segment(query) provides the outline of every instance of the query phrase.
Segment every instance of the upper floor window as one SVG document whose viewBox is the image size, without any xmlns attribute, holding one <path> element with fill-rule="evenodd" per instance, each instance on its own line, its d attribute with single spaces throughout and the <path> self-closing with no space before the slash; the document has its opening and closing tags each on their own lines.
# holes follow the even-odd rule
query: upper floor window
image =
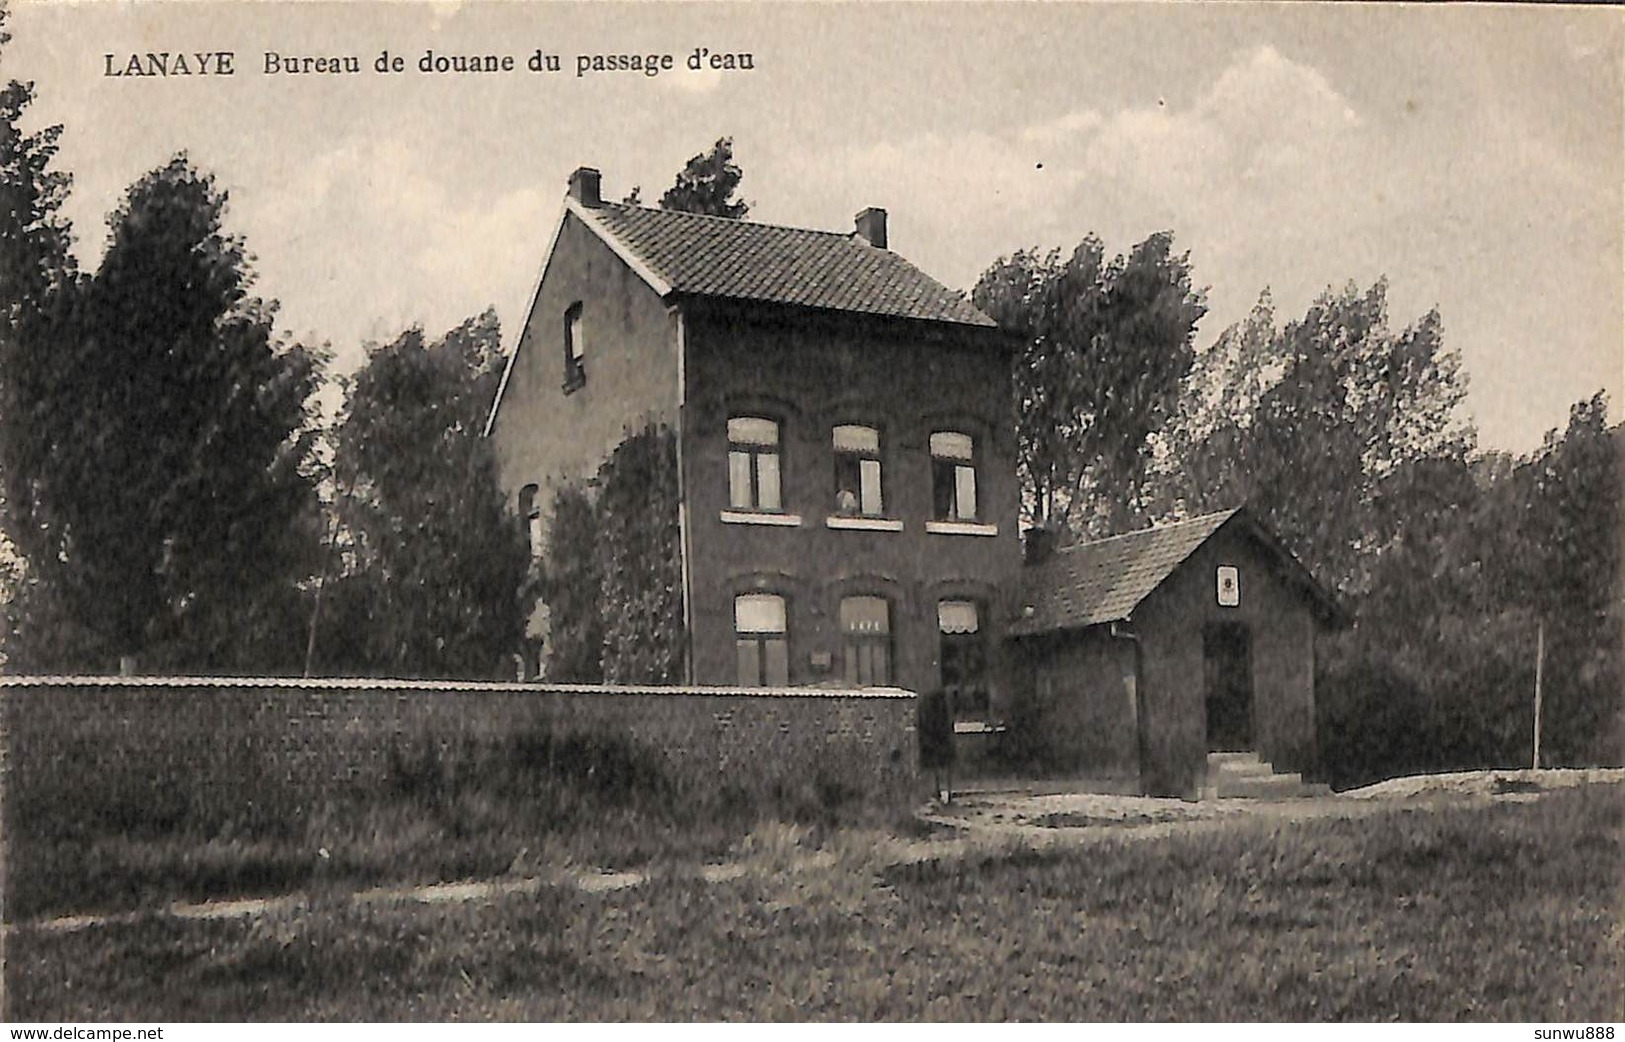
<svg viewBox="0 0 1625 1042">
<path fill-rule="evenodd" d="M 977 517 L 977 489 L 974 440 L 969 434 L 951 431 L 939 431 L 931 434 L 929 443 L 932 460 L 933 508 L 934 519 L 945 521 L 974 521 Z"/>
<path fill-rule="evenodd" d="M 540 490 L 536 484 L 527 484 L 519 491 L 519 513 L 526 523 L 527 541 L 530 554 L 533 559 L 540 558 L 542 553 L 541 509 L 538 496 Z"/>
<path fill-rule="evenodd" d="M 784 597 L 772 594 L 744 594 L 736 596 L 734 604 L 738 682 L 740 686 L 788 686 L 788 674 L 787 621 Z"/>
<path fill-rule="evenodd" d="M 582 386 L 585 382 L 585 343 L 582 314 L 584 308 L 580 302 L 576 302 L 567 309 L 564 316 L 565 371 L 564 386 L 567 392 Z"/>
<path fill-rule="evenodd" d="M 889 603 L 885 598 L 877 596 L 855 596 L 842 599 L 839 606 L 839 619 L 842 638 L 845 683 L 854 686 L 885 686 L 892 682 L 892 654 Z"/>
<path fill-rule="evenodd" d="M 728 420 L 729 459 L 729 506 L 734 509 L 768 511 L 782 510 L 780 472 L 780 432 L 778 421 L 761 417 L 733 417 Z"/>
<path fill-rule="evenodd" d="M 835 461 L 835 508 L 837 513 L 851 515 L 882 516 L 884 512 L 882 493 L 880 447 L 880 433 L 875 428 L 857 425 L 838 425 L 833 428 L 833 445 Z"/>
</svg>

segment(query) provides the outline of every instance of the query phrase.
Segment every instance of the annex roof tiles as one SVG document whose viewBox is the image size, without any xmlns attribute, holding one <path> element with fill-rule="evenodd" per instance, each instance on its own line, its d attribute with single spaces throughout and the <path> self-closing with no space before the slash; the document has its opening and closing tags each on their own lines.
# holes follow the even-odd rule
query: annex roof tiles
<svg viewBox="0 0 1625 1042">
<path fill-rule="evenodd" d="M 1020 603 L 1023 611 L 1010 629 L 1015 636 L 1090 626 L 1128 619 L 1138 605 L 1238 510 L 1233 509 L 1056 550 L 1047 560 L 1023 569 Z"/>
</svg>

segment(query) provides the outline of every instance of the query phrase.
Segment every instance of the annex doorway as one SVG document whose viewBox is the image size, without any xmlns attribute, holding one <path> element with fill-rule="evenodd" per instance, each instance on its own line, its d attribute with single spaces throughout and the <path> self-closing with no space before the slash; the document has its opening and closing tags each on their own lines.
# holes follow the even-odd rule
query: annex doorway
<svg viewBox="0 0 1625 1042">
<path fill-rule="evenodd" d="M 1253 693 L 1250 631 L 1244 622 L 1209 623 L 1203 630 L 1204 685 L 1206 713 L 1207 749 L 1212 752 L 1251 751 L 1253 747 L 1252 707 Z"/>
</svg>

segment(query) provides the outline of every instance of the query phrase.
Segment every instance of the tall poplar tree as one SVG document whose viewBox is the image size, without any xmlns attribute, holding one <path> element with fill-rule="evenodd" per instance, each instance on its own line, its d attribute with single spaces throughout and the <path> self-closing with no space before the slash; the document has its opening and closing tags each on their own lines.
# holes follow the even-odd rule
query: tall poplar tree
<svg viewBox="0 0 1625 1042">
<path fill-rule="evenodd" d="M 1020 477 L 1025 511 L 1036 524 L 1096 535 L 1138 526 L 1145 514 L 1144 496 L 1153 437 L 1171 418 L 1194 356 L 1194 329 L 1206 310 L 1203 292 L 1192 285 L 1188 255 L 1174 253 L 1171 232 L 1152 235 L 1125 254 L 1107 260 L 1102 242 L 1091 234 L 1070 253 L 1023 251 L 997 261 L 980 279 L 971 296 L 978 307 L 1024 340 L 1013 374 Z"/>
</svg>

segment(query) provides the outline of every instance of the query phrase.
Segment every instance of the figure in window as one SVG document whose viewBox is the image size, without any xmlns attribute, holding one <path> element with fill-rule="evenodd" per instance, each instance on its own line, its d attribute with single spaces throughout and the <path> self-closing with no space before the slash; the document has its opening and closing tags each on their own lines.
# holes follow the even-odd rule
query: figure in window
<svg viewBox="0 0 1625 1042">
<path fill-rule="evenodd" d="M 859 425 L 838 425 L 833 428 L 833 446 L 835 466 L 835 510 L 840 515 L 878 517 L 885 515 L 881 476 L 880 432 L 875 428 Z"/>
</svg>

